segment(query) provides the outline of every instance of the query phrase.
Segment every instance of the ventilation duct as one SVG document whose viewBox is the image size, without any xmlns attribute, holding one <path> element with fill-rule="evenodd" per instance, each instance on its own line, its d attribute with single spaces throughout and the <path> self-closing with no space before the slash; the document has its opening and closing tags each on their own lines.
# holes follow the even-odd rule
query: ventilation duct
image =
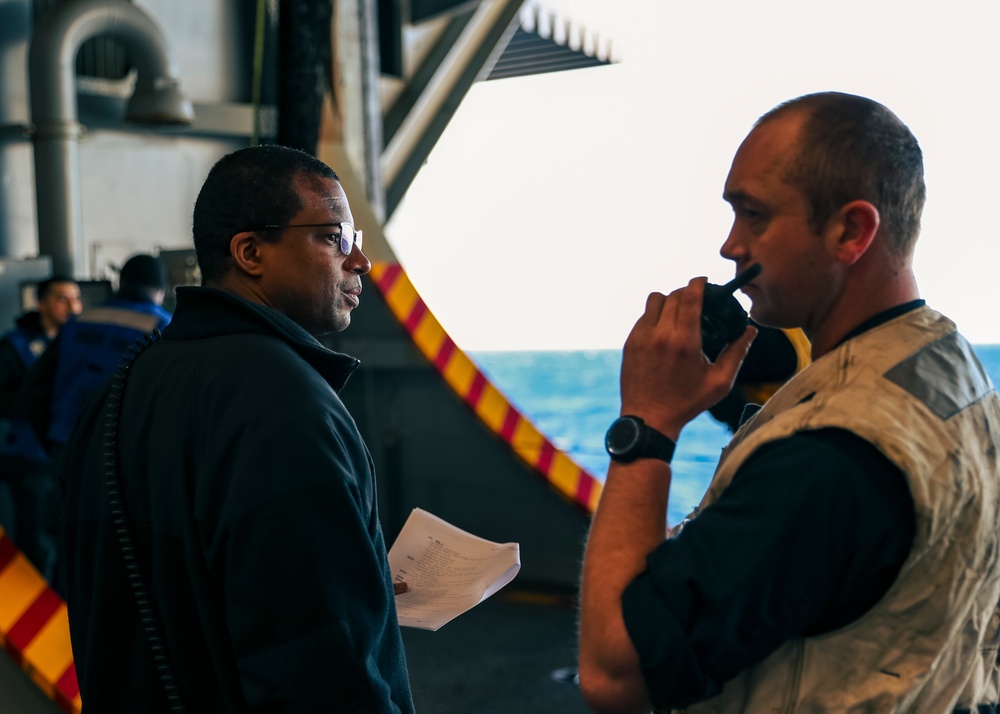
<svg viewBox="0 0 1000 714">
<path fill-rule="evenodd" d="M 35 29 L 29 52 L 30 99 L 34 134 L 34 157 L 40 254 L 51 256 L 53 273 L 84 277 L 84 261 L 79 156 L 79 141 L 83 129 L 78 120 L 75 75 L 75 59 L 81 45 L 93 36 L 109 34 L 121 40 L 137 73 L 135 89 L 125 114 L 128 121 L 146 124 L 191 124 L 194 116 L 191 102 L 180 93 L 177 67 L 159 27 L 144 11 L 126 0 L 74 0 L 56 4 L 46 14 Z"/>
</svg>

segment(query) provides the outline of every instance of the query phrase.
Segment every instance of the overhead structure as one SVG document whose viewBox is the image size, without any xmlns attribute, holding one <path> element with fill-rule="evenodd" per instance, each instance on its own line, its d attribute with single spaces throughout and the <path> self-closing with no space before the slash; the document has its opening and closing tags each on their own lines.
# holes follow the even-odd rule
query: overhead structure
<svg viewBox="0 0 1000 714">
<path fill-rule="evenodd" d="M 516 31 L 491 69 L 487 78 L 491 80 L 602 66 L 621 61 L 610 39 L 595 31 L 589 31 L 574 19 L 561 16 L 535 3 L 529 3 L 520 9 Z"/>
<path fill-rule="evenodd" d="M 384 111 L 383 130 L 385 146 L 381 159 L 387 220 L 391 216 L 474 82 L 482 80 L 518 77 L 542 73 L 606 65 L 620 61 L 612 42 L 595 33 L 588 33 L 578 22 L 559 16 L 533 1 L 524 5 L 523 0 L 495 0 L 494 2 L 452 3 L 458 9 L 435 17 L 430 27 L 414 31 L 427 33 L 414 46 L 413 68 L 394 91 L 391 86 L 383 91 L 389 99 Z M 383 28 L 382 40 L 392 44 L 391 31 Z M 392 81 L 384 77 L 383 82 L 390 85 Z"/>
</svg>

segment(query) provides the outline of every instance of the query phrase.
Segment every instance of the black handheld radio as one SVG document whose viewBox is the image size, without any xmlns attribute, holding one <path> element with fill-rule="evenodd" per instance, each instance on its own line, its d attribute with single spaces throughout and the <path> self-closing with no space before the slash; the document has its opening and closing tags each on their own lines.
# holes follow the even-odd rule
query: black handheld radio
<svg viewBox="0 0 1000 714">
<path fill-rule="evenodd" d="M 734 295 L 735 291 L 748 283 L 759 275 L 762 271 L 760 264 L 755 263 L 732 280 L 724 285 L 706 284 L 702 306 L 701 325 L 703 351 L 710 359 L 714 359 L 725 346 L 742 335 L 748 324 L 748 315 Z"/>
</svg>

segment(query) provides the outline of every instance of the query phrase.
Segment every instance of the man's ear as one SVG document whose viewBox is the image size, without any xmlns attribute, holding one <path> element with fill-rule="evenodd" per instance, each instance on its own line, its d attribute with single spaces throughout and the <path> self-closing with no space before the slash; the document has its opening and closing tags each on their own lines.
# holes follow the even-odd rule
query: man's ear
<svg viewBox="0 0 1000 714">
<path fill-rule="evenodd" d="M 255 277 L 261 275 L 262 271 L 261 260 L 261 254 L 259 248 L 260 238 L 254 231 L 245 231 L 236 234 L 232 237 L 229 248 L 230 254 L 234 261 L 237 268 L 244 273 Z"/>
<path fill-rule="evenodd" d="M 831 238 L 833 242 L 832 248 L 838 261 L 846 265 L 853 265 L 865 254 L 872 244 L 880 224 L 880 216 L 877 208 L 868 201 L 856 200 L 848 203 L 839 209 L 828 225 L 832 232 Z"/>
</svg>

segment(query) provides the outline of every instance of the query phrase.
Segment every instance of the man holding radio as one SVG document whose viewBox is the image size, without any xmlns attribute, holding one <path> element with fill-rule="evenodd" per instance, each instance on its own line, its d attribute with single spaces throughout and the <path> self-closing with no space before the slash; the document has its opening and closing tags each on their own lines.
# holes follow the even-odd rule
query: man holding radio
<svg viewBox="0 0 1000 714">
<path fill-rule="evenodd" d="M 580 680 L 588 705 L 600 712 L 685 711 L 694 712 L 991 711 L 997 705 L 998 602 L 1000 598 L 1000 398 L 956 325 L 920 300 L 911 262 L 925 196 L 921 150 L 909 129 L 885 107 L 866 98 L 827 91 L 783 103 L 760 119 L 737 151 L 722 195 L 734 210 L 734 224 L 720 252 L 741 271 L 758 263 L 762 272 L 742 288 L 753 302 L 751 317 L 762 326 L 802 328 L 812 345 L 812 362 L 774 395 L 732 438 L 698 511 L 668 535 L 664 531 L 673 446 L 685 425 L 728 393 L 756 330 L 749 328 L 712 362 L 702 353 L 700 321 L 705 281 L 702 277 L 667 296 L 654 293 L 625 343 L 621 381 L 621 418 L 607 434 L 612 462 L 587 546 L 582 577 Z"/>
</svg>

